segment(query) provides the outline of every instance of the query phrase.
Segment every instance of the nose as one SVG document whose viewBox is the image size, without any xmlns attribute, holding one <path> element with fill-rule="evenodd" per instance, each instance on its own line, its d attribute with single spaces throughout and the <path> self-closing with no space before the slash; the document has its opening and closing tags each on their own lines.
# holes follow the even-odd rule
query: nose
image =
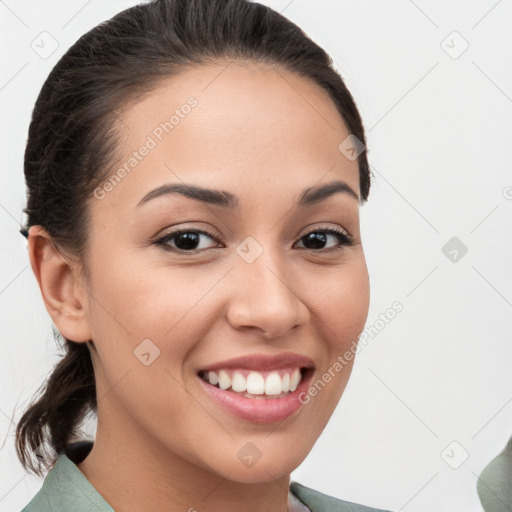
<svg viewBox="0 0 512 512">
<path fill-rule="evenodd" d="M 235 285 L 230 296 L 227 314 L 227 318 L 232 327 L 238 330 L 252 330 L 267 339 L 284 338 L 294 328 L 305 325 L 309 320 L 309 310 L 300 297 L 297 283 L 292 282 L 291 273 L 285 271 L 285 262 L 280 261 L 278 256 L 274 257 L 268 251 L 264 251 L 253 263 L 238 261 L 236 266 L 231 273 Z"/>
</svg>

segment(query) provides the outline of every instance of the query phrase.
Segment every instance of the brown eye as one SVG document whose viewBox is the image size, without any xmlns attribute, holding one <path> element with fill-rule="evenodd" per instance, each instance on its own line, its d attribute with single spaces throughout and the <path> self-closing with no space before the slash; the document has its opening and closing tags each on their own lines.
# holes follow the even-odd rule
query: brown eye
<svg viewBox="0 0 512 512">
<path fill-rule="evenodd" d="M 301 237 L 301 240 L 305 246 L 306 249 L 317 251 L 336 249 L 340 249 L 344 246 L 352 245 L 353 241 L 350 235 L 340 230 L 329 228 L 331 229 L 319 229 L 312 231 Z M 338 245 L 333 247 L 325 247 L 331 237 L 338 241 Z"/>
<path fill-rule="evenodd" d="M 165 250 L 181 253 L 195 253 L 204 251 L 211 248 L 219 247 L 219 242 L 217 236 L 206 231 L 193 229 L 181 229 L 167 234 L 159 238 L 153 242 L 155 245 L 160 246 Z M 353 245 L 353 240 L 351 236 L 344 231 L 333 228 L 327 229 L 316 229 L 302 236 L 299 240 L 303 243 L 304 249 L 319 252 L 341 249 L 345 246 Z M 209 246 L 201 240 L 209 239 L 217 243 Z M 336 242 L 334 246 L 325 247 L 332 239 Z"/>
<path fill-rule="evenodd" d="M 202 238 L 208 238 L 216 240 L 216 237 L 206 231 L 189 229 L 183 229 L 177 231 L 171 232 L 156 240 L 154 243 L 159 246 L 163 246 L 164 249 L 179 252 L 198 252 L 210 248 L 217 247 L 218 243 L 210 247 L 201 246 L 201 242 Z M 170 245 L 172 241 L 175 245 Z"/>
</svg>

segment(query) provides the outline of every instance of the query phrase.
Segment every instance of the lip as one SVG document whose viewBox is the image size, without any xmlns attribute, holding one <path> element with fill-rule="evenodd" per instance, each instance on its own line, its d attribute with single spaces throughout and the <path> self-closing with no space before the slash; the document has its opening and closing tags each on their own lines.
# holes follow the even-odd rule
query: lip
<svg viewBox="0 0 512 512">
<path fill-rule="evenodd" d="M 220 409 L 229 413 L 240 419 L 260 424 L 271 423 L 284 420 L 298 413 L 304 404 L 299 400 L 299 396 L 303 393 L 307 391 L 310 382 L 314 373 L 313 368 L 301 369 L 302 378 L 296 390 L 280 398 L 275 398 L 271 396 L 267 396 L 260 398 L 248 398 L 235 392 L 227 390 L 222 390 L 206 381 L 199 376 L 196 376 L 200 385 L 211 399 Z"/>
<path fill-rule="evenodd" d="M 265 370 L 270 370 L 293 367 L 306 368 L 310 369 L 314 367 L 313 360 L 305 356 L 289 352 L 272 356 L 265 354 L 257 354 L 247 355 L 211 364 L 200 369 L 204 371 L 213 371 L 230 368 L 241 368 L 258 371 Z"/>
</svg>

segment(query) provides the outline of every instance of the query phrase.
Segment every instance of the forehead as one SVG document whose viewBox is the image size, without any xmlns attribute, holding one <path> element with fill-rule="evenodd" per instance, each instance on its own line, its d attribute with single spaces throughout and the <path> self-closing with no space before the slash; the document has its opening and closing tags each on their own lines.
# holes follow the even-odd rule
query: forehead
<svg viewBox="0 0 512 512">
<path fill-rule="evenodd" d="M 189 69 L 163 81 L 152 91 L 122 113 L 120 157 L 112 168 L 113 172 L 124 166 L 123 180 L 110 196 L 120 196 L 119 191 L 123 188 L 125 199 L 134 206 L 150 188 L 167 183 L 180 181 L 236 191 L 240 186 L 249 191 L 256 184 L 268 181 L 279 187 L 297 185 L 297 190 L 311 187 L 325 176 L 327 181 L 340 178 L 359 194 L 359 175 L 357 161 L 350 161 L 337 148 L 349 134 L 344 122 L 326 91 L 311 80 L 285 70 L 257 64 L 222 62 Z"/>
</svg>

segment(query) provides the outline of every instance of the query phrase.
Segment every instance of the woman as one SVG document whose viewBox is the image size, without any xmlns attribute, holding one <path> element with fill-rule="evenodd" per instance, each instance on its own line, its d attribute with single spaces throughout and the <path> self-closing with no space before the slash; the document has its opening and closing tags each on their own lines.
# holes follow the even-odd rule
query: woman
<svg viewBox="0 0 512 512">
<path fill-rule="evenodd" d="M 60 60 L 47 79 L 35 104 L 25 156 L 29 257 L 47 309 L 66 344 L 66 355 L 54 370 L 40 396 L 21 417 L 17 427 L 17 453 L 26 468 L 40 474 L 43 467 L 50 469 L 42 488 L 24 510 L 208 511 L 377 510 L 329 497 L 290 480 L 290 473 L 304 460 L 329 420 L 347 384 L 359 335 L 364 328 L 369 306 L 369 282 L 359 227 L 359 205 L 368 199 L 370 180 L 363 127 L 356 105 L 328 56 L 295 25 L 268 7 L 243 0 L 159 0 L 130 8 L 85 34 Z M 97 431 L 94 443 L 79 439 L 80 425 L 88 412 L 97 413 Z M 32 465 L 31 455 L 39 456 L 39 465 Z"/>
</svg>

